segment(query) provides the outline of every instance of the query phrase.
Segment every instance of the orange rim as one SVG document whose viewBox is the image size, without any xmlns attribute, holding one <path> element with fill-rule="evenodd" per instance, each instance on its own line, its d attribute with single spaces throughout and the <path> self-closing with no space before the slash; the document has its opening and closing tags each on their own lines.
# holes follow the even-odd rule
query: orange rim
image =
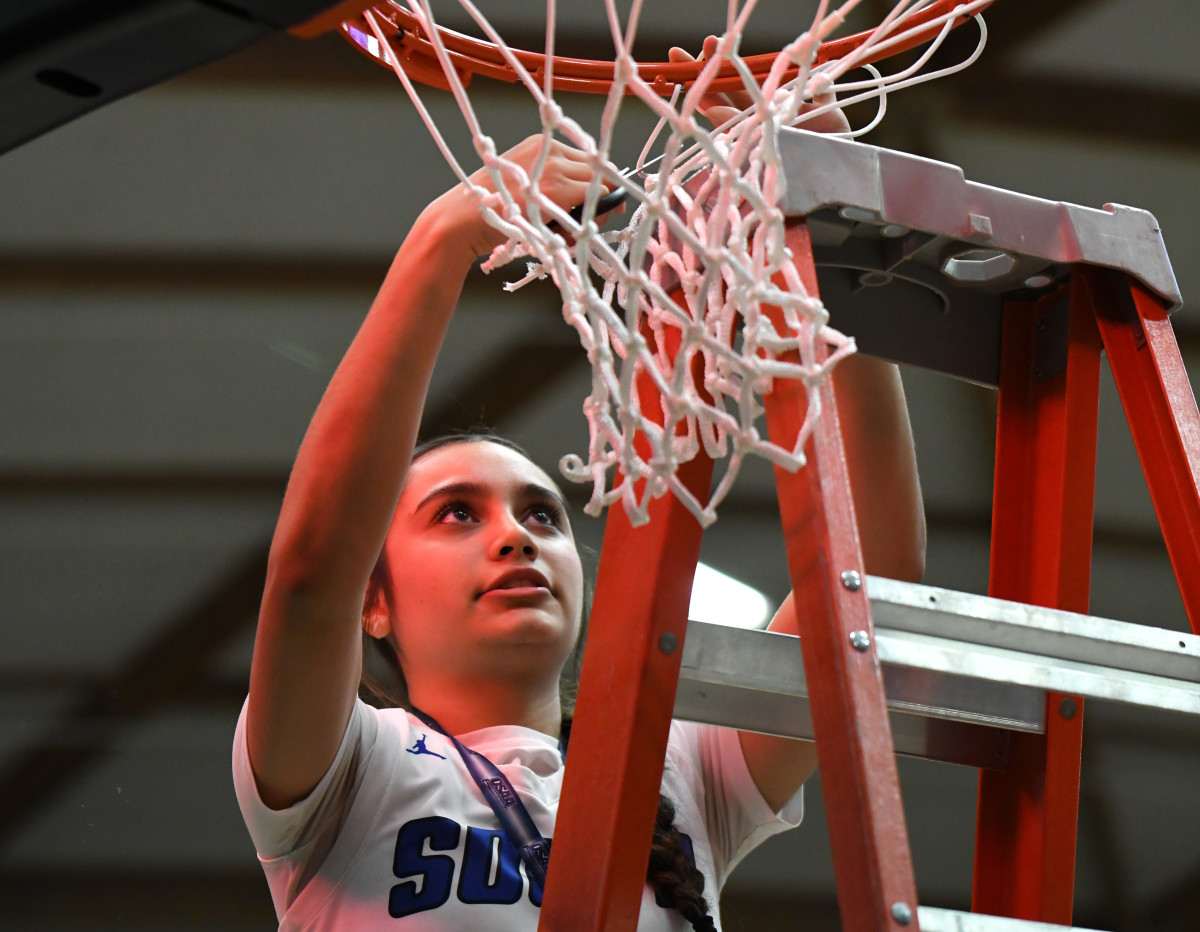
<svg viewBox="0 0 1200 932">
<path fill-rule="evenodd" d="M 371 10 L 394 34 L 387 36 L 389 45 L 411 79 L 443 89 L 450 88 L 433 46 L 414 14 L 383 3 Z M 436 28 L 462 83 L 467 85 L 474 74 L 514 84 L 519 80 L 496 45 L 441 27 Z M 554 91 L 607 94 L 614 80 L 614 62 L 554 56 Z M 962 0 L 939 0 L 905 23 L 905 31 L 918 27 L 908 39 L 867 56 L 866 63 L 882 60 L 932 40 L 944 26 L 933 21 L 962 4 Z M 704 67 L 702 62 L 642 63 L 636 67 L 640 77 L 665 97 L 679 84 L 689 88 Z M 868 31 L 821 43 L 816 59 L 816 65 L 845 56 L 864 42 L 872 33 Z M 341 24 L 342 34 L 364 54 L 387 67 L 387 61 L 372 53 L 353 37 L 354 30 L 372 38 L 376 36 L 362 14 Z M 541 85 L 547 56 L 542 53 L 513 49 L 512 54 Z M 725 62 L 710 86 L 713 93 L 735 91 L 743 86 L 733 66 Z M 775 57 L 774 52 L 746 57 L 744 61 L 760 84 L 766 77 Z M 953 21 L 955 29 L 982 11 L 986 6 Z"/>
</svg>

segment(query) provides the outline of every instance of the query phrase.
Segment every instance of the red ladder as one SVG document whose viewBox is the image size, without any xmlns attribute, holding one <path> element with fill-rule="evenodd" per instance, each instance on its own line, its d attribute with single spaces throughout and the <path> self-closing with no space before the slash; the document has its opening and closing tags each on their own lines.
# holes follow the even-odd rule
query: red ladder
<svg viewBox="0 0 1200 932">
<path fill-rule="evenodd" d="M 992 559 L 991 595 L 1086 613 L 1091 549 L 1100 351 L 1107 350 L 1194 631 L 1200 631 L 1200 418 L 1162 301 L 1129 275 L 1077 265 L 1067 287 L 1035 302 L 1004 305 Z M 669 495 L 653 503 L 649 524 L 633 529 L 621 509 L 610 511 L 580 686 L 578 711 L 553 848 L 554 859 L 539 929 L 554 932 L 635 930 L 686 625 L 689 594 L 703 532 L 690 514 Z M 821 387 L 823 415 L 807 449 L 810 465 L 796 474 L 775 470 L 789 571 L 800 606 L 801 637 L 844 929 L 898 932 L 917 928 L 916 893 L 845 461 L 832 384 Z M 1013 735 L 1007 771 L 981 776 L 974 907 L 978 912 L 1060 923 L 1071 921 L 1083 706 L 1080 698 L 1049 694 L 1045 735 Z M 802 388 L 781 379 L 765 402 L 771 439 L 789 449 L 803 414 Z M 815 291 L 815 270 L 807 224 L 791 220 L 788 243 L 808 286 Z M 701 457 L 686 466 L 680 478 L 703 501 L 711 481 L 711 463 Z M 1065 360 L 1039 351 L 1039 334 L 1067 327 Z M 850 632 L 867 632 L 866 651 L 852 646 Z"/>
<path fill-rule="evenodd" d="M 1033 303 L 1005 305 L 989 595 L 1083 613 L 1088 611 L 1097 430 L 1100 353 L 1106 351 L 1193 631 L 1200 630 L 1200 416 L 1163 302 L 1132 277 L 1106 269 L 1076 265 L 1067 291 Z M 976 846 L 973 909 L 978 912 L 1065 924 L 1071 923 L 1083 720 L 1083 699 L 1051 693 L 1047 697 L 1045 734 L 1012 734 L 1006 771 L 981 771 Z M 1057 373 L 1041 371 L 1037 363 L 1039 335 L 1061 324 L 1052 320 L 1064 305 L 1069 340 L 1064 369 Z"/>
</svg>

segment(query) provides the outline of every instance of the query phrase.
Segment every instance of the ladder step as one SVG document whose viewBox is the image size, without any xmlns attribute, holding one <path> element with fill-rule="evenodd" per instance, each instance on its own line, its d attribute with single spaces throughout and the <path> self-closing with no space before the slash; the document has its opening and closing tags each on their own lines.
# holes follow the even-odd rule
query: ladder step
<svg viewBox="0 0 1200 932">
<path fill-rule="evenodd" d="M 771 734 L 810 739 L 814 734 L 798 640 L 793 636 L 691 621 L 688 625 L 674 710 L 675 718 Z M 893 742 L 897 753 L 966 765 L 1001 769 L 1007 764 L 1008 729 L 1043 730 L 1044 702 L 1039 691 L 988 683 L 979 683 L 918 670 L 885 666 L 884 673 Z M 936 695 L 944 704 L 935 710 L 928 701 Z"/>
<path fill-rule="evenodd" d="M 903 754 L 979 767 L 1004 768 L 1009 730 L 1044 732 L 1045 692 L 1050 690 L 1200 715 L 1200 636 L 869 576 L 867 582 L 896 750 Z M 798 640 L 791 636 L 694 622 L 689 622 L 674 713 L 679 718 L 786 736 L 812 738 L 812 727 Z"/>
<path fill-rule="evenodd" d="M 1075 927 L 973 913 L 921 906 L 918 910 L 918 922 L 921 932 L 1095 932 L 1097 931 Z"/>
<path fill-rule="evenodd" d="M 1200 636 L 926 586 L 873 577 L 867 580 L 881 661 L 962 676 L 1200 715 Z"/>
</svg>

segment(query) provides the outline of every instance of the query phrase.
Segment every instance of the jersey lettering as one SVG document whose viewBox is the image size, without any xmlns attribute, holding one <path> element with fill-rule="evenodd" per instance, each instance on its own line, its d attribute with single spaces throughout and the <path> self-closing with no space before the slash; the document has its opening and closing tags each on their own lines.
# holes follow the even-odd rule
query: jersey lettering
<svg viewBox="0 0 1200 932">
<path fill-rule="evenodd" d="M 518 869 L 519 855 L 502 831 L 468 827 L 463 861 L 458 890 L 458 899 L 465 903 L 516 903 L 522 894 L 523 879 Z"/>
<path fill-rule="evenodd" d="M 446 817 L 425 817 L 405 823 L 398 832 L 393 863 L 393 874 L 403 881 L 391 888 L 388 913 L 395 919 L 443 906 L 454 892 L 454 877 L 458 870 L 457 899 L 464 904 L 516 904 L 520 899 L 527 883 L 519 854 L 502 831 L 468 826 L 460 870 L 456 854 L 463 827 Z M 534 883 L 528 883 L 528 899 L 536 908 L 542 904 L 542 889 Z M 430 852 L 452 852 L 447 854 L 435 854 Z"/>
<path fill-rule="evenodd" d="M 425 853 L 426 842 L 431 851 L 452 851 L 457 848 L 461 831 L 458 823 L 443 817 L 427 817 L 405 823 L 398 833 L 393 863 L 393 874 L 399 878 L 411 878 L 392 887 L 389 898 L 389 914 L 394 918 L 400 918 L 439 907 L 447 901 L 451 892 L 456 863 L 452 856 Z"/>
</svg>

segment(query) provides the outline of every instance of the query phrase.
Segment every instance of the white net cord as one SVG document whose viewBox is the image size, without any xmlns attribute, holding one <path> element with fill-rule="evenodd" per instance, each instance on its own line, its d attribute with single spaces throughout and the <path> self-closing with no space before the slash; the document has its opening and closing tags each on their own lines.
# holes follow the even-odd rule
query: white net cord
<svg viewBox="0 0 1200 932">
<path fill-rule="evenodd" d="M 554 99 L 552 62 L 538 84 L 470 0 L 458 0 L 505 56 L 538 105 L 545 137 L 530 172 L 502 158 L 483 127 L 440 39 L 428 0 L 408 2 L 434 47 L 495 191 L 473 185 L 437 128 L 371 12 L 365 17 L 453 171 L 477 194 L 488 222 L 509 238 L 484 264 L 485 271 L 523 256 L 530 260 L 527 275 L 508 289 L 548 275 L 561 292 L 564 319 L 577 330 L 592 368 L 592 390 L 583 407 L 590 433 L 587 455 L 564 455 L 559 466 L 568 480 L 592 483 L 588 514 L 620 501 L 635 525 L 646 521 L 650 500 L 670 491 L 707 527 L 749 454 L 792 471 L 804 465 L 803 450 L 820 412 L 815 388 L 854 347 L 853 341 L 829 326 L 826 308 L 805 286 L 785 245 L 785 218 L 779 208 L 785 185 L 777 144 L 780 127 L 801 126 L 838 107 L 873 97 L 880 101 L 877 116 L 858 136 L 882 119 L 887 92 L 964 68 L 980 54 L 986 32 L 971 59 L 938 72 L 919 73 L 957 18 L 971 14 L 986 1 L 964 3 L 941 18 L 942 31 L 916 63 L 898 73 L 838 83 L 865 56 L 904 40 L 907 20 L 933 0 L 902 0 L 854 53 L 813 69 L 817 48 L 859 0 L 850 0 L 831 13 L 823 0 L 809 29 L 781 51 L 761 88 L 738 54 L 738 40 L 755 1 L 730 2 L 724 36 L 691 88 L 666 100 L 638 74 L 631 50 L 642 2 L 635 0 L 623 28 L 613 0 L 604 0 L 615 46 L 615 77 L 596 137 L 569 117 Z M 538 185 L 553 134 L 586 154 L 595 172 L 578 221 L 542 193 Z M 630 97 L 657 113 L 664 142 L 652 171 L 643 154 L 636 172 L 623 172 L 609 158 L 618 115 Z M 799 379 L 810 399 L 801 431 L 790 450 L 772 443 L 761 430 L 762 400 L 777 379 Z M 701 124 L 701 104 L 723 61 L 733 62 L 752 104 L 714 132 Z M 624 188 L 637 205 L 623 230 L 602 233 L 594 219 L 605 181 Z M 701 452 L 726 464 L 706 503 L 691 495 L 676 470 Z M 553 53 L 555 2 L 548 0 L 546 54 Z M 764 307 L 780 308 L 785 327 L 777 329 Z M 839 95 L 836 103 L 813 104 L 831 92 Z"/>
</svg>

